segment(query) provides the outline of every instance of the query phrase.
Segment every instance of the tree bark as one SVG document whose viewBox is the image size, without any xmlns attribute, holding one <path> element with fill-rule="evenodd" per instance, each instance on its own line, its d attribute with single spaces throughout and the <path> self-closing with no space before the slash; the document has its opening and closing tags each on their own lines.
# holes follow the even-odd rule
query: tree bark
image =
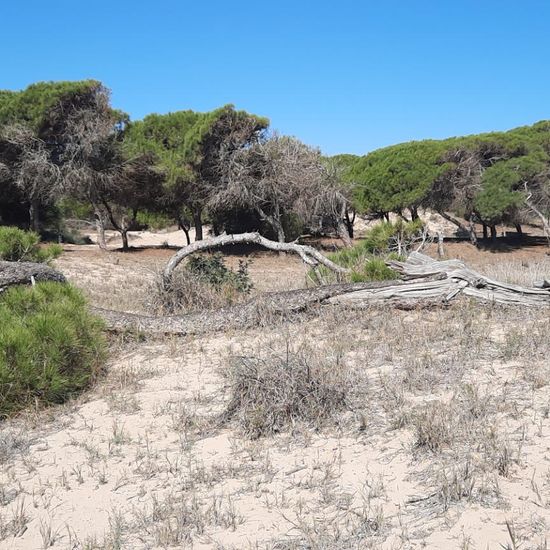
<svg viewBox="0 0 550 550">
<path fill-rule="evenodd" d="M 350 217 L 350 212 L 348 208 L 346 208 L 344 221 L 346 225 L 349 237 L 352 239 L 354 238 L 354 225 L 356 214 L 355 210 L 352 210 L 353 213 Z"/>
<path fill-rule="evenodd" d="M 471 220 L 469 220 L 468 233 L 469 231 L 470 241 L 473 245 L 477 247 L 478 245 L 478 241 L 476 232 L 475 227 L 475 223 Z"/>
<path fill-rule="evenodd" d="M 521 224 L 517 223 L 516 222 L 515 227 L 516 231 L 520 237 L 523 237 L 523 230 Z"/>
<path fill-rule="evenodd" d="M 53 281 L 62 283 L 66 282 L 65 277 L 59 272 L 45 264 L 29 262 L 10 262 L 0 261 L 0 292 L 9 286 L 20 285 L 29 285 L 35 282 Z"/>
<path fill-rule="evenodd" d="M 484 240 L 488 240 L 488 227 L 484 222 L 483 227 L 483 238 Z"/>
<path fill-rule="evenodd" d="M 129 249 L 128 233 L 128 229 L 125 227 L 123 227 L 119 230 L 121 235 L 122 241 L 122 250 L 124 251 L 128 251 Z"/>
<path fill-rule="evenodd" d="M 164 272 L 164 279 L 168 282 L 171 278 L 173 271 L 183 259 L 192 254 L 200 251 L 219 247 L 230 244 L 248 243 L 257 244 L 269 249 L 280 252 L 292 252 L 299 255 L 306 264 L 314 267 L 320 264 L 337 273 L 345 274 L 350 272 L 350 270 L 334 263 L 314 248 L 310 246 L 291 243 L 284 243 L 272 241 L 263 237 L 258 233 L 242 233 L 244 234 L 227 235 L 223 235 L 201 241 L 197 241 L 179 250 L 170 260 L 166 266 Z"/>
<path fill-rule="evenodd" d="M 97 244 L 102 251 L 107 249 L 105 233 L 105 223 L 104 219 L 103 214 L 99 208 L 94 206 L 94 214 L 96 226 L 97 238 Z"/>
<path fill-rule="evenodd" d="M 34 198 L 30 200 L 29 209 L 29 217 L 30 229 L 39 234 L 41 226 L 40 221 L 40 214 L 39 212 L 40 204 L 38 200 Z"/>
<path fill-rule="evenodd" d="M 192 213 L 195 230 L 195 241 L 199 241 L 203 240 L 203 233 L 202 214 L 202 210 L 199 208 L 195 208 Z"/>
<path fill-rule="evenodd" d="M 497 230 L 495 225 L 491 225 L 490 227 L 491 237 L 491 241 L 494 243 L 496 243 L 497 239 Z"/>
</svg>

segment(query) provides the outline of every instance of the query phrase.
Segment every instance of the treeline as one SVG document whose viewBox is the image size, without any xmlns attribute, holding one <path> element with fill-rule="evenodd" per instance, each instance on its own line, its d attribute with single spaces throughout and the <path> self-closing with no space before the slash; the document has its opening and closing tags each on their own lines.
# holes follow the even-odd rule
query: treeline
<svg viewBox="0 0 550 550">
<path fill-rule="evenodd" d="M 128 115 L 111 107 L 109 91 L 98 81 L 37 83 L 20 92 L 0 91 L 0 224 L 26 226 L 38 232 L 59 228 L 67 218 L 92 219 L 97 227 L 99 244 L 105 247 L 105 228 L 110 227 L 120 231 L 124 248 L 128 248 L 128 232 L 149 219 L 177 223 L 189 238 L 190 227 L 194 227 L 197 239 L 203 239 L 203 223 L 208 220 L 215 233 L 258 230 L 281 241 L 294 238 L 305 230 L 333 230 L 349 241 L 349 234 L 343 221 L 351 203 L 351 193 L 333 162 L 322 157 L 320 152 L 291 137 L 277 135 L 269 131 L 269 119 L 235 109 L 231 104 L 207 113 L 181 111 L 162 115 L 152 114 L 139 121 L 131 121 Z"/>
<path fill-rule="evenodd" d="M 482 224 L 484 237 L 496 237 L 498 224 L 515 225 L 520 234 L 524 223 L 534 223 L 542 227 L 550 239 L 550 121 L 542 121 L 531 126 L 520 127 L 506 132 L 497 132 L 440 140 L 413 141 L 377 150 L 365 156 L 341 155 L 335 158 L 345 169 L 345 178 L 354 185 L 355 205 L 360 211 L 386 217 L 390 212 L 415 220 L 420 209 L 427 209 L 437 212 L 468 234 L 473 242 L 477 242 L 475 224 Z"/>
<path fill-rule="evenodd" d="M 550 235 L 550 121 L 508 131 L 440 140 L 413 141 L 377 150 L 365 156 L 340 155 L 327 159 L 317 150 L 292 137 L 278 135 L 270 130 L 268 119 L 227 105 L 210 112 L 179 111 L 162 115 L 152 114 L 137 122 L 110 105 L 110 92 L 98 81 L 36 83 L 21 91 L 0 91 L 0 224 L 29 227 L 40 233 L 62 232 L 65 221 L 74 218 L 96 224 L 100 245 L 105 247 L 104 228 L 114 228 L 121 233 L 124 248 L 128 248 L 128 231 L 152 224 L 177 224 L 189 238 L 193 226 L 197 240 L 203 238 L 203 224 L 209 223 L 214 233 L 256 231 L 283 242 L 306 232 L 336 232 L 348 245 L 351 241 L 355 213 L 388 218 L 391 212 L 414 221 L 424 209 L 438 212 L 477 242 L 476 225 L 482 225 L 485 236 L 496 236 L 498 224 L 515 225 L 520 233 L 524 223 L 537 223 Z"/>
</svg>

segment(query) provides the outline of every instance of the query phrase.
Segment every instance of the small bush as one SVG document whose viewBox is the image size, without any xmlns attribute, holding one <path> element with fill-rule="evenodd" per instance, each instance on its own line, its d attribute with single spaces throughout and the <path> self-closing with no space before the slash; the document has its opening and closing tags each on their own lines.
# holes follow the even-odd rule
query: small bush
<svg viewBox="0 0 550 550">
<path fill-rule="evenodd" d="M 172 314 L 220 308 L 238 302 L 249 293 L 253 286 L 248 273 L 248 263 L 240 261 L 238 270 L 234 271 L 226 267 L 221 254 L 191 257 L 183 268 L 175 270 L 169 283 L 165 283 L 162 273 L 157 274 L 146 295 L 146 308 L 157 314 Z"/>
<path fill-rule="evenodd" d="M 305 422 L 316 428 L 320 427 L 325 421 L 346 408 L 349 389 L 349 379 L 348 372 L 338 360 L 330 361 L 325 360 L 315 361 L 301 353 L 289 351 L 283 356 L 273 353 L 265 358 L 253 357 L 242 357 L 234 359 L 227 370 L 223 374 L 227 381 L 230 393 L 230 400 L 223 415 L 223 421 L 236 420 L 247 436 L 255 438 L 276 433 L 294 425 L 298 421 Z"/>
<path fill-rule="evenodd" d="M 198 277 L 216 288 L 220 288 L 225 285 L 229 285 L 233 287 L 239 292 L 249 292 L 252 288 L 252 284 L 248 272 L 248 263 L 240 260 L 238 269 L 235 273 L 225 265 L 222 254 L 217 253 L 212 255 L 198 256 L 194 256 L 190 258 L 186 267 L 188 271 L 194 274 Z"/>
<path fill-rule="evenodd" d="M 40 247 L 40 237 L 35 232 L 27 232 L 14 227 L 0 227 L 0 260 L 9 261 L 14 261 L 47 262 L 59 256 L 62 252 L 62 247 L 54 244 L 47 247 Z"/>
<path fill-rule="evenodd" d="M 33 287 L 13 287 L 0 295 L 0 418 L 5 417 L 30 404 L 39 403 L 61 403 L 87 386 L 99 371 L 104 355 L 104 340 L 102 334 L 102 323 L 89 313 L 84 299 L 79 291 L 67 284 L 51 283 L 41 283 Z"/>
</svg>

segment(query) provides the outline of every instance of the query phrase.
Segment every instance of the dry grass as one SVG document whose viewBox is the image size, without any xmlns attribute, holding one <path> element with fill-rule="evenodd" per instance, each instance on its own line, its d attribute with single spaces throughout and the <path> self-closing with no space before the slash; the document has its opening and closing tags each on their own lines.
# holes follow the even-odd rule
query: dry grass
<svg viewBox="0 0 550 550">
<path fill-rule="evenodd" d="M 184 269 L 180 269 L 175 271 L 169 284 L 165 283 L 161 271 L 156 272 L 153 279 L 149 284 L 145 293 L 144 304 L 146 311 L 156 315 L 169 315 L 215 309 L 220 308 L 230 303 L 237 298 L 236 293 L 227 287 L 217 289 L 196 275 Z"/>
<path fill-rule="evenodd" d="M 508 260 L 504 259 L 492 264 L 485 266 L 481 271 L 487 276 L 496 280 L 528 287 L 532 287 L 535 282 L 550 279 L 550 256 L 542 257 L 538 259 L 526 259 L 522 260 L 512 259 Z"/>
<path fill-rule="evenodd" d="M 234 420 L 247 436 L 254 438 L 271 435 L 292 427 L 298 422 L 302 422 L 314 429 L 319 429 L 328 420 L 348 407 L 348 397 L 351 381 L 349 369 L 338 355 L 332 357 L 324 355 L 310 348 L 295 350 L 290 347 L 291 343 L 287 341 L 285 351 L 281 354 L 271 350 L 260 357 L 254 356 L 232 358 L 228 366 L 223 372 L 231 397 L 222 417 L 224 422 Z"/>
</svg>

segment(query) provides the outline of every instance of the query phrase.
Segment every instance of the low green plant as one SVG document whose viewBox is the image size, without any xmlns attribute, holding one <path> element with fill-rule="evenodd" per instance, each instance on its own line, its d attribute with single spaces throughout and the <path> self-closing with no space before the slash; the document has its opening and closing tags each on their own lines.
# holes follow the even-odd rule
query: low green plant
<svg viewBox="0 0 550 550">
<path fill-rule="evenodd" d="M 105 346 L 102 322 L 89 313 L 85 300 L 79 290 L 67 284 L 48 282 L 31 287 L 13 287 L 0 294 L 0 420 L 31 404 L 61 403 L 88 386 L 99 373 L 104 358 Z"/>
<path fill-rule="evenodd" d="M 57 257 L 64 251 L 60 245 L 54 244 L 47 246 L 40 246 L 40 238 L 38 234 L 34 232 L 27 232 L 15 227 L 0 227 L 0 260 L 17 262 L 18 261 L 43 262 L 48 262 Z"/>
<path fill-rule="evenodd" d="M 368 231 L 363 239 L 352 247 L 340 250 L 329 255 L 330 259 L 337 264 L 350 269 L 351 273 L 348 278 L 351 282 L 360 282 L 390 280 L 396 278 L 396 273 L 386 266 L 386 261 L 392 259 L 399 259 L 407 253 L 411 246 L 421 235 L 423 227 L 421 220 L 406 222 L 400 220 L 394 223 L 384 222 L 376 225 Z M 314 272 L 310 270 L 309 277 L 314 283 L 321 284 L 333 283 L 337 275 L 323 267 Z"/>
<path fill-rule="evenodd" d="M 185 268 L 207 283 L 218 289 L 226 285 L 233 287 L 236 291 L 247 293 L 251 290 L 253 285 L 249 276 L 248 269 L 249 263 L 242 260 L 239 261 L 239 267 L 237 271 L 233 271 L 225 265 L 223 255 L 219 253 L 209 255 L 194 256 L 190 258 Z"/>
</svg>

